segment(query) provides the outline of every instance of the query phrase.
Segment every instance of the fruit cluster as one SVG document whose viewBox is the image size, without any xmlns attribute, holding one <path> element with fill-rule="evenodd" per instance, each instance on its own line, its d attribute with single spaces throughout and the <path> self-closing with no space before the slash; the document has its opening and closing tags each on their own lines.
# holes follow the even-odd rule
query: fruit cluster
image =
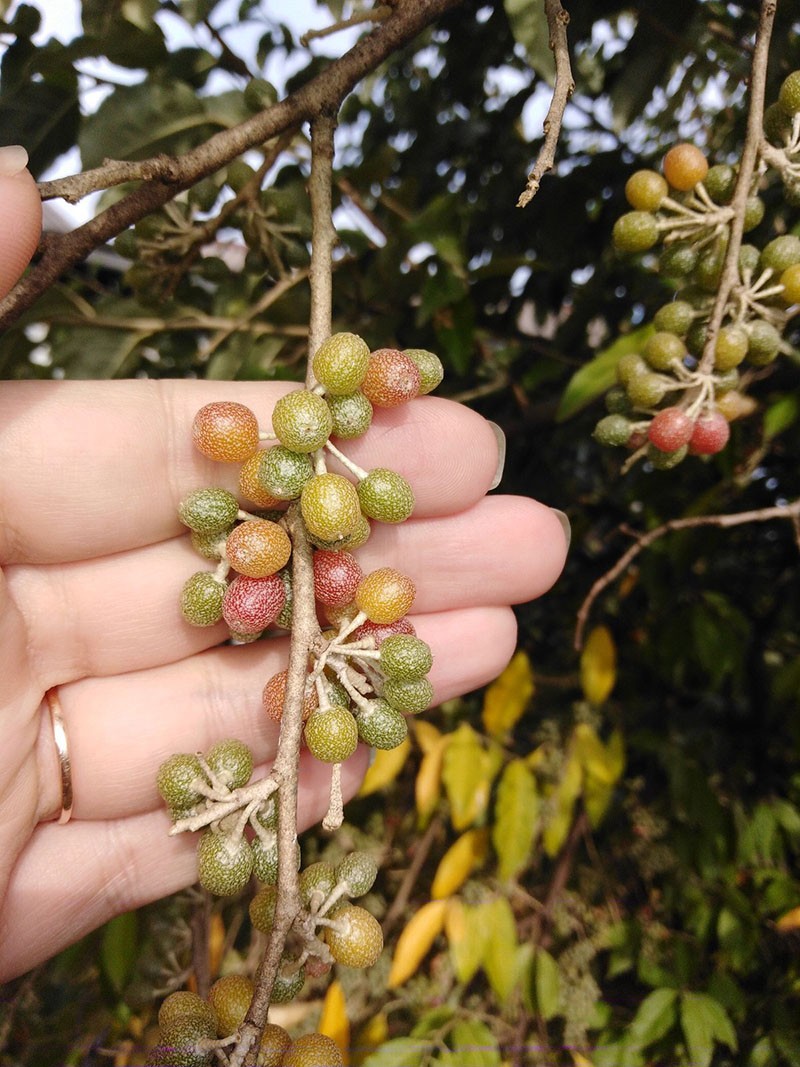
<svg viewBox="0 0 800 1067">
<path fill-rule="evenodd" d="M 701 149 L 685 142 L 667 151 L 660 172 L 640 169 L 629 178 L 624 191 L 633 210 L 617 219 L 613 233 L 614 246 L 622 253 L 648 253 L 660 246 L 657 269 L 676 286 L 675 298 L 659 309 L 640 352 L 629 353 L 618 360 L 617 383 L 606 396 L 607 415 L 599 421 L 594 435 L 602 444 L 627 447 L 664 470 L 680 463 L 687 453 L 707 455 L 721 451 L 729 441 L 729 422 L 753 409 L 743 392 L 746 385 L 740 367 L 763 368 L 787 348 L 781 336 L 800 303 L 800 237 L 790 233 L 774 237 L 761 247 L 745 242 L 738 251 L 738 267 L 718 330 L 710 337 L 709 326 L 722 276 L 735 213 L 732 203 L 737 188 L 738 168 L 727 164 L 710 165 Z M 768 166 L 779 172 L 787 201 L 800 202 L 800 74 L 797 70 L 784 81 L 777 103 L 766 109 L 760 159 L 744 208 L 744 233 L 754 230 L 764 219 L 765 207 L 757 188 Z"/>
</svg>

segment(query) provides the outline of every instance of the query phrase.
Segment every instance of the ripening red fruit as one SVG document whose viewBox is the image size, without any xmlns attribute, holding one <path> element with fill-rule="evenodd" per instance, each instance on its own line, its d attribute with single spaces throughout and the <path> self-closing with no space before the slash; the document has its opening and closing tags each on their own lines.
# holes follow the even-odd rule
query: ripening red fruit
<svg viewBox="0 0 800 1067">
<path fill-rule="evenodd" d="M 689 441 L 689 449 L 693 454 L 708 455 L 719 453 L 726 445 L 730 436 L 730 428 L 727 420 L 720 411 L 715 410 L 698 418 Z"/>
<path fill-rule="evenodd" d="M 217 401 L 206 405 L 198 411 L 193 420 L 192 432 L 194 444 L 202 454 L 213 460 L 224 462 L 241 462 L 248 459 L 259 447 L 259 429 L 255 414 L 245 405 L 234 402 Z"/>
<path fill-rule="evenodd" d="M 283 580 L 276 574 L 260 578 L 253 578 L 242 575 L 235 578 L 228 587 L 223 602 L 223 617 L 233 632 L 244 635 L 260 633 L 274 622 L 282 610 L 286 599 L 286 590 Z"/>
<path fill-rule="evenodd" d="M 419 395 L 421 383 L 420 371 L 416 363 L 411 357 L 396 349 L 384 348 L 371 353 L 366 375 L 361 386 L 362 392 L 374 406 L 387 408 L 397 406 Z"/>
<path fill-rule="evenodd" d="M 288 670 L 285 669 L 272 676 L 265 685 L 262 694 L 263 705 L 270 718 L 277 722 L 281 721 L 287 686 Z M 312 687 L 304 696 L 302 718 L 305 722 L 318 706 L 316 689 Z"/>
<path fill-rule="evenodd" d="M 314 553 L 313 562 L 315 599 L 327 607 L 338 607 L 347 605 L 352 601 L 359 583 L 363 577 L 363 571 L 353 555 L 345 551 L 333 551 L 321 549 Z"/>
<path fill-rule="evenodd" d="M 366 637 L 374 638 L 376 648 L 379 648 L 385 638 L 394 635 L 401 634 L 415 636 L 416 630 L 408 617 L 402 617 L 391 623 L 378 623 L 368 620 L 355 630 L 353 634 L 353 640 L 360 640 Z"/>
<path fill-rule="evenodd" d="M 690 441 L 694 427 L 694 423 L 681 408 L 673 406 L 658 412 L 654 417 L 649 427 L 647 436 L 650 442 L 659 450 L 665 452 L 675 452 Z"/>
</svg>

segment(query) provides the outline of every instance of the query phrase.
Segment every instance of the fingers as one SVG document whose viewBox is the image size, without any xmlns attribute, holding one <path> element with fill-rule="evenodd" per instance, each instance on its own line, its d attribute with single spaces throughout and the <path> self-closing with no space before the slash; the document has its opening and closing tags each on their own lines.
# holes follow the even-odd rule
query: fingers
<svg viewBox="0 0 800 1067">
<path fill-rule="evenodd" d="M 233 383 L 198 381 L 129 381 L 125 382 L 11 382 L 0 393 L 0 448 L 8 460 L 0 469 L 0 498 L 3 512 L 0 527 L 0 562 L 50 562 L 87 559 L 157 542 L 174 536 L 182 529 L 177 518 L 177 504 L 189 490 L 206 485 L 222 485 L 235 491 L 238 466 L 207 461 L 193 447 L 190 428 L 196 411 L 211 400 L 237 400 L 253 408 L 264 430 L 270 430 L 270 413 L 277 398 L 293 387 L 285 383 Z M 498 463 L 497 442 L 489 424 L 469 409 L 439 398 L 425 397 L 397 409 L 377 412 L 370 432 L 362 441 L 344 449 L 366 467 L 388 466 L 409 477 L 417 499 L 415 515 L 423 517 L 459 512 L 475 503 L 489 489 Z"/>
<path fill-rule="evenodd" d="M 34 179 L 26 169 L 27 153 L 19 146 L 7 146 L 0 149 L 0 229 L 3 235 L 3 247 L 0 259 L 0 298 L 4 297 L 22 274 L 38 244 L 42 222 L 42 206 Z"/>
<path fill-rule="evenodd" d="M 28 970 L 121 912 L 135 909 L 195 883 L 197 875 L 197 835 L 168 836 L 170 822 L 165 812 L 155 811 L 132 818 L 97 822 L 74 821 L 66 826 L 40 825 L 17 863 L 4 906 L 0 936 L 0 983 Z M 306 754 L 302 761 L 298 807 L 298 827 L 303 830 L 320 821 L 326 813 L 331 770 Z M 356 792 L 365 772 L 368 755 L 363 745 L 341 770 L 344 799 L 350 799 Z"/>
<path fill-rule="evenodd" d="M 278 641 L 252 646 L 219 648 L 178 664 L 106 679 L 91 679 L 59 689 L 70 741 L 76 818 L 82 819 L 112 819 L 145 812 L 162 806 L 155 786 L 158 765 L 172 753 L 206 751 L 214 742 L 230 736 L 247 741 L 258 763 L 273 759 L 277 743 L 277 727 L 262 710 L 261 691 L 268 677 L 286 666 L 286 641 Z M 516 631 L 513 613 L 507 608 L 491 607 L 415 617 L 416 632 L 433 647 L 434 666 L 430 675 L 437 703 L 479 687 L 498 675 L 513 653 Z"/>
</svg>

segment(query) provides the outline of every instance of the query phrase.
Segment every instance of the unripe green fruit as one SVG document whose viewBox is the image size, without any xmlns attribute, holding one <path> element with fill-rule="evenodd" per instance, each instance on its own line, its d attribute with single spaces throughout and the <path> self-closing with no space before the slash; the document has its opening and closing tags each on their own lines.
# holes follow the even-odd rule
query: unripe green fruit
<svg viewBox="0 0 800 1067">
<path fill-rule="evenodd" d="M 284 1003 L 296 998 L 301 991 L 305 982 L 305 971 L 303 967 L 297 968 L 295 958 L 285 956 L 274 983 L 271 998 L 271 1003 Z"/>
<path fill-rule="evenodd" d="M 218 562 L 222 557 L 226 539 L 233 527 L 232 526 L 218 532 L 208 533 L 199 533 L 191 530 L 190 538 L 193 549 L 201 556 L 206 559 Z"/>
<path fill-rule="evenodd" d="M 309 539 L 314 546 L 318 548 L 333 550 L 345 550 L 353 551 L 366 543 L 371 533 L 371 527 L 369 521 L 364 515 L 360 514 L 357 524 L 353 532 L 347 537 L 332 541 L 317 537 L 309 531 Z"/>
<path fill-rule="evenodd" d="M 343 476 L 331 472 L 313 476 L 304 486 L 301 496 L 301 511 L 309 533 L 325 541 L 335 543 L 349 537 L 354 533 L 361 519 L 361 511 L 358 494 L 354 485 Z"/>
<path fill-rule="evenodd" d="M 751 274 L 755 274 L 759 267 L 760 257 L 760 251 L 756 246 L 749 244 L 743 244 L 740 248 L 738 261 L 739 265 L 739 271 L 743 276 L 747 271 Z"/>
<path fill-rule="evenodd" d="M 331 913 L 331 919 L 335 921 L 336 927 L 325 927 L 324 936 L 333 957 L 340 964 L 355 967 L 370 967 L 376 962 L 383 948 L 383 936 L 379 923 L 366 909 L 350 904 L 343 904 Z"/>
<path fill-rule="evenodd" d="M 281 1062 L 281 1067 L 343 1067 L 344 1062 L 340 1050 L 332 1038 L 317 1033 L 303 1035 L 291 1043 Z"/>
<path fill-rule="evenodd" d="M 412 359 L 418 368 L 420 375 L 420 395 L 426 395 L 433 391 L 441 382 L 444 376 L 444 368 L 438 356 L 428 350 L 420 349 L 404 349 L 404 354 Z"/>
<path fill-rule="evenodd" d="M 158 1015 L 158 1023 L 162 1040 L 168 1044 L 177 1045 L 186 1043 L 185 1030 L 187 1024 L 193 1025 L 197 1031 L 194 1040 L 217 1037 L 217 1018 L 211 1006 L 196 993 L 189 991 L 178 991 L 169 995 L 161 1005 Z"/>
<path fill-rule="evenodd" d="M 624 386 L 627 386 L 634 376 L 644 373 L 649 371 L 648 365 L 639 353 L 625 353 L 617 362 L 615 370 L 618 382 Z"/>
<path fill-rule="evenodd" d="M 322 397 L 308 390 L 300 389 L 285 395 L 276 403 L 272 417 L 273 429 L 282 445 L 294 452 L 310 453 L 323 447 L 332 430 L 333 420 L 329 407 Z"/>
<path fill-rule="evenodd" d="M 250 845 L 242 838 L 232 840 L 224 835 L 207 829 L 201 836 L 198 848 L 198 877 L 202 886 L 216 896 L 231 896 L 241 891 L 247 885 L 253 870 L 253 855 Z"/>
<path fill-rule="evenodd" d="M 180 502 L 178 512 L 180 521 L 191 529 L 202 534 L 215 534 L 227 529 L 235 522 L 240 507 L 234 495 L 224 489 L 210 487 L 193 491 Z"/>
<path fill-rule="evenodd" d="M 714 292 L 718 289 L 724 263 L 724 251 L 719 247 L 700 256 L 695 272 L 695 279 L 701 288 L 709 292 Z"/>
<path fill-rule="evenodd" d="M 378 871 L 378 865 L 371 855 L 362 851 L 358 851 L 345 856 L 338 865 L 335 872 L 336 884 L 345 883 L 349 897 L 359 897 L 365 895 L 372 887 L 376 879 Z"/>
<path fill-rule="evenodd" d="M 256 1067 L 282 1067 L 285 1055 L 292 1043 L 291 1037 L 285 1029 L 275 1023 L 267 1023 L 263 1030 L 256 1059 Z"/>
<path fill-rule="evenodd" d="M 251 843 L 251 849 L 253 857 L 253 873 L 260 882 L 271 885 L 277 884 L 278 874 L 278 847 L 276 834 L 274 833 L 256 836 Z"/>
<path fill-rule="evenodd" d="M 715 347 L 714 364 L 716 370 L 726 371 L 736 367 L 744 360 L 748 350 L 748 336 L 745 330 L 738 326 L 732 325 L 726 325 L 719 330 Z"/>
<path fill-rule="evenodd" d="M 373 416 L 373 408 L 371 402 L 360 390 L 350 394 L 342 396 L 327 396 L 326 400 L 331 412 L 333 423 L 331 435 L 346 440 L 352 439 L 362 436 L 370 427 Z"/>
<path fill-rule="evenodd" d="M 766 245 L 761 253 L 760 262 L 761 269 L 771 269 L 775 274 L 779 275 L 790 266 L 800 262 L 800 238 L 792 234 L 787 234 L 775 238 Z"/>
<path fill-rule="evenodd" d="M 428 674 L 433 662 L 431 650 L 427 643 L 415 636 L 399 634 L 388 636 L 380 645 L 380 666 L 386 677 L 405 681 L 416 680 Z"/>
<path fill-rule="evenodd" d="M 313 462 L 307 454 L 293 451 L 281 445 L 276 445 L 266 450 L 263 456 L 259 473 L 259 481 L 269 493 L 282 500 L 291 500 L 299 497 L 304 486 L 313 477 Z"/>
<path fill-rule="evenodd" d="M 643 169 L 635 172 L 627 181 L 625 187 L 625 195 L 628 202 L 635 210 L 643 212 L 652 212 L 657 211 L 669 191 L 666 179 L 656 171 L 649 169 Z"/>
<path fill-rule="evenodd" d="M 632 423 L 622 415 L 608 415 L 599 421 L 593 432 L 593 436 L 601 445 L 616 447 L 626 445 L 632 433 Z"/>
<path fill-rule="evenodd" d="M 358 733 L 355 720 L 349 708 L 336 705 L 332 705 L 314 712 L 307 721 L 304 732 L 305 741 L 312 754 L 323 762 L 340 763 L 347 759 L 355 751 L 358 741 Z"/>
<path fill-rule="evenodd" d="M 250 80 L 245 87 L 243 95 L 246 106 L 255 112 L 271 107 L 278 101 L 278 93 L 276 87 L 262 77 L 255 77 Z M 229 181 L 230 179 L 230 168 L 229 170 Z"/>
<path fill-rule="evenodd" d="M 238 1030 L 245 1018 L 251 1002 L 254 990 L 253 982 L 244 975 L 228 975 L 220 978 L 211 987 L 208 997 L 209 1003 L 217 1015 L 218 1023 L 218 1037 L 226 1037 L 232 1035 Z"/>
<path fill-rule="evenodd" d="M 211 1052 L 202 1053 L 194 1051 L 191 1047 L 179 1047 L 171 1044 L 160 1044 L 152 1049 L 148 1054 L 146 1062 L 147 1067 L 207 1067 L 211 1062 Z"/>
<path fill-rule="evenodd" d="M 794 71 L 786 77 L 781 86 L 778 97 L 778 103 L 785 113 L 792 116 L 800 111 L 800 71 Z"/>
<path fill-rule="evenodd" d="M 257 822 L 264 828 L 273 830 L 277 828 L 278 820 L 278 810 L 277 797 L 273 794 L 261 803 L 255 814 Z"/>
<path fill-rule="evenodd" d="M 689 351 L 692 355 L 699 358 L 704 350 L 708 332 L 708 325 L 707 321 L 698 320 L 693 323 L 686 336 L 686 344 Z"/>
<path fill-rule="evenodd" d="M 210 768 L 214 773 L 229 789 L 233 790 L 243 787 L 250 779 L 253 769 L 253 759 L 252 752 L 246 744 L 236 739 L 227 739 L 214 744 L 205 757 Z"/>
<path fill-rule="evenodd" d="M 271 932 L 274 922 L 277 903 L 277 887 L 273 884 L 268 884 L 263 886 L 253 898 L 249 905 L 249 914 L 251 922 L 255 929 L 267 934 Z"/>
<path fill-rule="evenodd" d="M 783 146 L 791 140 L 792 126 L 791 118 L 783 108 L 776 102 L 765 109 L 763 119 L 763 127 L 766 138 L 774 145 Z"/>
<path fill-rule="evenodd" d="M 704 184 L 712 200 L 716 203 L 722 205 L 729 203 L 733 196 L 737 177 L 735 169 L 727 164 L 717 164 L 710 168 L 704 180 Z"/>
<path fill-rule="evenodd" d="M 688 452 L 688 446 L 684 445 L 675 451 L 671 452 L 663 452 L 651 444 L 647 445 L 647 457 L 655 469 L 666 470 L 671 469 L 678 465 L 686 456 Z"/>
<path fill-rule="evenodd" d="M 206 783 L 198 757 L 192 754 L 174 754 L 162 763 L 157 773 L 157 789 L 171 811 L 177 814 L 192 809 L 202 798 L 195 788 L 197 782 Z"/>
<path fill-rule="evenodd" d="M 691 304 L 682 300 L 676 300 L 663 306 L 656 312 L 653 321 L 657 331 L 663 331 L 675 334 L 682 337 L 686 334 L 693 322 L 695 313 Z"/>
<path fill-rule="evenodd" d="M 406 714 L 417 714 L 427 709 L 431 704 L 433 697 L 433 686 L 427 678 L 423 678 L 411 681 L 404 681 L 388 678 L 383 685 L 382 696 L 387 702 L 398 710 Z"/>
<path fill-rule="evenodd" d="M 321 906 L 336 886 L 336 876 L 334 868 L 330 863 L 320 861 L 309 866 L 301 872 L 299 880 L 299 891 L 301 900 L 306 908 L 313 907 L 317 910 Z"/>
<path fill-rule="evenodd" d="M 413 491 L 406 479 L 396 472 L 385 468 L 374 468 L 358 484 L 357 491 L 362 513 L 368 517 L 382 522 L 395 524 L 405 521 L 412 514 L 415 502 Z"/>
<path fill-rule="evenodd" d="M 763 201 L 757 196 L 752 196 L 747 199 L 745 208 L 744 219 L 744 227 L 743 232 L 749 232 L 760 224 L 764 217 L 765 211 L 765 206 Z"/>
<path fill-rule="evenodd" d="M 657 370 L 669 370 L 675 362 L 682 363 L 687 353 L 686 347 L 677 334 L 666 331 L 659 331 L 648 339 L 645 345 L 643 353 L 644 357 L 650 366 Z"/>
<path fill-rule="evenodd" d="M 192 625 L 202 627 L 214 625 L 222 619 L 222 610 L 224 597 L 227 587 L 225 583 L 220 581 L 210 572 L 197 572 L 184 583 L 180 599 L 180 607 L 184 618 Z"/>
<path fill-rule="evenodd" d="M 682 242 L 671 242 L 664 247 L 659 256 L 659 268 L 662 274 L 667 277 L 683 277 L 690 274 L 696 267 L 698 259 L 698 253 L 695 247 Z"/>
<path fill-rule="evenodd" d="M 763 320 L 755 320 L 747 325 L 748 339 L 748 349 L 747 358 L 749 362 L 757 366 L 763 366 L 773 362 L 779 353 L 781 338 L 777 330 L 769 323 Z"/>
<path fill-rule="evenodd" d="M 331 396 L 343 396 L 354 393 L 364 380 L 369 362 L 370 352 L 369 346 L 357 335 L 345 331 L 331 336 L 319 347 L 312 360 L 312 368 L 315 377 Z"/>
<path fill-rule="evenodd" d="M 625 253 L 637 253 L 647 251 L 657 243 L 659 236 L 658 226 L 655 216 L 647 212 L 641 211 L 632 211 L 620 217 L 613 226 L 612 237 L 615 248 L 619 251 Z"/>
<path fill-rule="evenodd" d="M 667 382 L 659 375 L 652 373 L 645 373 L 634 376 L 626 386 L 627 395 L 634 406 L 644 408 L 652 408 L 659 404 L 666 394 Z"/>
<path fill-rule="evenodd" d="M 632 406 L 623 387 L 617 385 L 611 387 L 605 395 L 604 400 L 606 410 L 611 414 L 617 414 L 626 415 L 631 413 Z"/>
<path fill-rule="evenodd" d="M 735 368 L 714 375 L 716 397 L 721 397 L 726 393 L 736 389 L 740 382 L 741 377 L 739 371 Z"/>
<path fill-rule="evenodd" d="M 383 750 L 393 749 L 403 742 L 408 734 L 408 727 L 404 715 L 380 697 L 369 701 L 366 707 L 357 710 L 356 721 L 360 739 L 375 748 Z"/>
</svg>

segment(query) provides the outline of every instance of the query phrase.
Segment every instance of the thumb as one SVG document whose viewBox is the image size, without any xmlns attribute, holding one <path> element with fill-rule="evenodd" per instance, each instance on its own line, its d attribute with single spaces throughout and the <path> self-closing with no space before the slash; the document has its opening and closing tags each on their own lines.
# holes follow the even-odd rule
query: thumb
<svg viewBox="0 0 800 1067">
<path fill-rule="evenodd" d="M 0 232 L 4 235 L 0 254 L 0 298 L 4 297 L 22 274 L 38 244 L 42 225 L 42 204 L 34 179 L 26 168 L 27 154 L 24 148 L 15 145 L 0 147 Z"/>
</svg>

